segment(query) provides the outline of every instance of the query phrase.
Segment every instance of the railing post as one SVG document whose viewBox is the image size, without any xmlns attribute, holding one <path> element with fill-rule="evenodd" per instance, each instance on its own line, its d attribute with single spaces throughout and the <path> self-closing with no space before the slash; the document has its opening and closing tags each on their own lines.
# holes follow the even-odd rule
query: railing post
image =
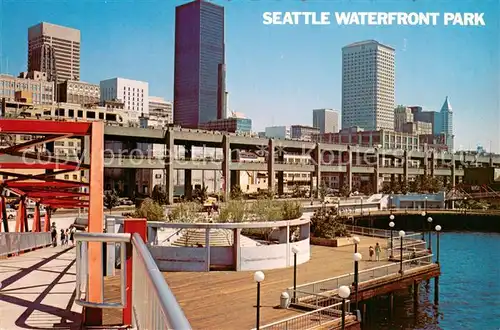
<svg viewBox="0 0 500 330">
<path fill-rule="evenodd" d="M 122 321 L 123 325 L 132 325 L 132 313 L 133 309 L 132 302 L 132 285 L 133 281 L 132 276 L 133 272 L 132 255 L 132 245 L 127 243 L 126 264 L 126 277 L 127 281 L 126 288 L 126 305 L 123 310 Z M 123 225 L 124 229 L 124 233 L 128 233 L 132 234 L 137 233 L 141 236 L 145 243 L 147 241 L 147 219 L 125 219 Z M 125 262 L 122 259 L 121 262 Z"/>
</svg>

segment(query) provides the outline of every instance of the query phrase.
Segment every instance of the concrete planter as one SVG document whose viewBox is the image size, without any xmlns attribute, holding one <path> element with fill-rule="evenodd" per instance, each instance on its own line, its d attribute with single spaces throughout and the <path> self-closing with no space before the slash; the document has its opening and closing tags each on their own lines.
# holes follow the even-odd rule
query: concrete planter
<svg viewBox="0 0 500 330">
<path fill-rule="evenodd" d="M 353 245 L 353 242 L 351 237 L 340 237 L 332 239 L 315 237 L 311 236 L 311 244 L 314 245 L 333 247 L 339 247 L 344 246 Z"/>
</svg>

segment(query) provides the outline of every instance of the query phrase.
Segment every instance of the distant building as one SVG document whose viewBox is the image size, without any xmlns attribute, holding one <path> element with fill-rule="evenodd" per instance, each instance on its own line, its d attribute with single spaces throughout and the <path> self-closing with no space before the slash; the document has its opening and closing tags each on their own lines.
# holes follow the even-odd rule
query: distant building
<svg viewBox="0 0 500 330">
<path fill-rule="evenodd" d="M 411 111 L 413 115 L 414 121 L 431 123 L 430 124 L 432 125 L 433 134 L 438 134 L 441 132 L 440 131 L 436 122 L 438 113 L 434 111 L 423 111 L 423 108 L 419 106 L 410 106 Z"/>
<path fill-rule="evenodd" d="M 75 29 L 44 22 L 28 28 L 28 71 L 39 71 L 47 73 L 47 77 L 49 81 L 53 81 L 62 82 L 66 80 L 80 80 L 80 31 Z"/>
<path fill-rule="evenodd" d="M 226 118 L 226 114 L 225 59 L 224 26 L 224 8 L 209 2 L 197 0 L 176 7 L 175 24 L 174 96 L 174 123 L 184 127 L 197 128 L 200 124 Z"/>
<path fill-rule="evenodd" d="M 129 119 L 133 122 L 138 122 L 140 116 L 148 116 L 149 112 L 149 84 L 146 82 L 139 81 L 116 77 L 111 79 L 100 81 L 100 96 L 101 102 L 112 100 L 121 100 L 123 103 Z"/>
<path fill-rule="evenodd" d="M 452 108 L 449 102 L 448 97 L 446 97 L 444 102 L 439 113 L 439 133 L 445 133 L 447 138 L 446 143 L 450 151 L 454 151 L 454 144 L 453 121 L 453 113 Z"/>
<path fill-rule="evenodd" d="M 395 87 L 395 50 L 374 40 L 352 43 L 342 48 L 342 128 L 357 126 L 367 130 L 394 129 Z"/>
<path fill-rule="evenodd" d="M 339 131 L 339 113 L 331 109 L 313 109 L 313 127 L 318 128 L 321 134 L 326 133 L 335 133 Z"/>
<path fill-rule="evenodd" d="M 273 126 L 269 127 L 265 127 L 265 135 L 267 138 L 286 139 L 291 139 L 291 131 L 290 127 L 286 126 Z"/>
<path fill-rule="evenodd" d="M 26 102 L 36 104 L 52 104 L 54 100 L 55 89 L 54 88 L 54 83 L 47 81 L 47 77 L 46 73 L 37 71 L 33 72 L 24 72 L 20 73 L 19 77 L 4 74 L 0 74 L 0 99 L 4 98 L 8 101 L 16 101 L 16 92 L 22 92 Z"/>
<path fill-rule="evenodd" d="M 252 127 L 252 123 L 251 119 L 247 118 L 243 115 L 238 113 L 233 113 L 232 116 L 224 119 L 221 119 L 200 124 L 199 128 L 208 130 L 212 130 L 228 132 L 235 133 L 251 133 Z"/>
<path fill-rule="evenodd" d="M 65 80 L 67 81 L 58 84 L 57 87 L 58 90 L 57 95 L 57 102 L 73 103 L 80 104 L 87 104 L 98 103 L 100 100 L 100 86 L 96 84 L 92 84 L 84 82 L 71 80 Z"/>
<path fill-rule="evenodd" d="M 404 124 L 403 124 L 401 132 L 412 134 L 421 135 L 432 135 L 433 133 L 432 124 L 427 122 L 420 122 L 416 121 L 418 122 L 408 122 Z"/>
<path fill-rule="evenodd" d="M 292 125 L 291 128 L 291 138 L 293 139 L 297 139 L 307 141 L 311 141 L 313 136 L 319 134 L 320 130 L 317 128 L 308 126 L 298 125 Z"/>
<path fill-rule="evenodd" d="M 159 97 L 149 96 L 149 113 L 148 118 L 150 126 L 154 126 L 155 128 L 162 129 L 169 125 L 173 123 L 173 106 L 172 102 L 164 100 L 164 98 Z"/>
<path fill-rule="evenodd" d="M 399 105 L 394 111 L 394 130 L 399 131 L 403 131 L 403 127 L 406 123 L 415 121 L 414 120 L 414 116 L 412 112 L 411 108 L 401 105 Z"/>
</svg>

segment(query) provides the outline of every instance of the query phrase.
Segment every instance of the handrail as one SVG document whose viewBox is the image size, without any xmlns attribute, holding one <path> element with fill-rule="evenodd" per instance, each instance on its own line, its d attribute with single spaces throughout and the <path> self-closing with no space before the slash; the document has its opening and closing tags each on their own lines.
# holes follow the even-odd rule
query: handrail
<svg viewBox="0 0 500 330">
<path fill-rule="evenodd" d="M 164 327 L 159 326 L 164 320 L 168 329 L 185 330 L 192 329 L 174 295 L 166 283 L 164 278 L 157 266 L 147 247 L 139 234 L 135 233 L 132 235 L 133 255 L 133 266 L 134 270 L 132 291 L 132 296 L 135 324 L 139 330 L 143 324 L 145 329 L 160 328 Z M 154 289 L 156 297 L 147 294 L 147 290 L 140 290 L 139 284 L 144 284 L 144 278 L 137 276 L 137 266 L 140 259 L 144 268 L 146 277 Z M 151 319 L 147 312 L 151 312 L 150 308 L 154 308 L 155 304 L 151 302 L 151 298 L 157 298 L 163 319 L 160 315 L 154 315 Z M 147 326 L 148 321 L 153 321 L 155 325 L 151 327 Z M 148 311 L 145 313 L 141 313 L 141 309 Z M 140 297 L 141 299 L 135 303 Z"/>
<path fill-rule="evenodd" d="M 2 232 L 0 235 L 0 256 L 7 256 L 10 254 L 17 254 L 24 251 L 28 251 L 37 248 L 45 247 L 52 244 L 51 232 Z"/>
<path fill-rule="evenodd" d="M 319 284 L 330 281 L 332 281 L 351 276 L 354 276 L 354 272 L 345 274 L 329 278 L 312 282 L 305 283 L 300 285 L 297 285 L 296 288 L 297 289 L 312 285 Z M 382 269 L 392 267 L 399 266 L 399 263 L 391 263 L 384 265 L 359 271 L 358 276 L 363 274 L 368 273 Z M 403 261 L 402 263 L 404 264 L 408 263 L 412 263 L 421 259 L 429 259 L 432 261 L 433 254 L 428 254 L 428 255 Z M 291 287 L 287 290 L 292 290 L 295 288 Z M 314 292 L 309 292 L 312 293 Z"/>
<path fill-rule="evenodd" d="M 76 275 L 76 295 L 75 302 L 81 306 L 97 308 L 119 308 L 123 309 L 127 307 L 127 296 L 126 292 L 127 280 L 126 258 L 127 244 L 132 245 L 132 286 L 131 290 L 132 296 L 132 320 L 136 329 L 170 329 L 189 330 L 191 327 L 181 308 L 150 253 L 148 248 L 139 234 L 121 233 L 75 233 L 75 238 L 77 242 Z M 82 298 L 82 280 L 84 280 L 84 293 L 88 292 L 88 242 L 107 243 L 120 243 L 121 247 L 121 303 L 114 303 L 104 302 L 104 281 L 101 277 L 102 294 L 100 303 L 90 302 Z"/>
<path fill-rule="evenodd" d="M 323 312 L 328 310 L 341 308 L 343 302 L 339 302 L 329 306 L 319 308 L 309 312 L 304 313 L 281 320 L 258 327 L 261 329 L 271 329 L 277 326 L 285 325 L 284 329 L 288 329 L 287 324 L 297 320 L 304 319 L 316 314 L 320 314 Z M 346 307 L 346 311 L 350 310 L 350 300 L 345 300 Z M 335 321 L 335 319 L 333 319 L 328 322 Z M 279 329 L 283 329 L 280 326 Z M 256 330 L 255 328 L 251 330 Z M 321 321 L 318 322 L 321 324 Z M 290 328 L 293 329 L 295 328 Z"/>
</svg>

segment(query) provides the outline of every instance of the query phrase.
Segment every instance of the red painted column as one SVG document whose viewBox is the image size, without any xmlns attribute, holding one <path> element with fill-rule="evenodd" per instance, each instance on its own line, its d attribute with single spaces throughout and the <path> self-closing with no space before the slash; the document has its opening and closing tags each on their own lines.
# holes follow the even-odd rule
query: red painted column
<svg viewBox="0 0 500 330">
<path fill-rule="evenodd" d="M 132 325 L 132 266 L 133 268 L 132 259 L 132 245 L 128 243 L 127 247 L 126 262 L 127 279 L 126 290 L 126 306 L 123 310 L 123 314 L 122 321 L 123 325 Z M 147 241 L 147 219 L 124 219 L 124 233 L 138 233 L 146 243 Z"/>
<path fill-rule="evenodd" d="M 19 202 L 18 205 L 16 220 L 16 232 L 25 232 L 27 229 L 24 228 L 25 220 L 25 218 L 24 220 L 26 214 L 25 209 L 25 202 L 23 197 Z"/>
<path fill-rule="evenodd" d="M 35 211 L 33 219 L 32 228 L 32 232 L 40 232 L 40 207 L 38 203 L 37 203 L 35 207 Z"/>
<path fill-rule="evenodd" d="M 0 217 L 2 220 L 2 225 L 4 232 L 9 232 L 8 219 L 6 215 L 6 201 L 5 196 L 0 196 Z M 1 190 L 0 192 L 1 194 Z M 1 232 L 1 228 L 0 230 Z"/>
<path fill-rule="evenodd" d="M 50 220 L 50 213 L 51 209 L 48 207 L 46 207 L 45 221 L 44 224 L 44 232 L 49 232 L 50 230 L 50 225 L 51 227 Z"/>
</svg>

